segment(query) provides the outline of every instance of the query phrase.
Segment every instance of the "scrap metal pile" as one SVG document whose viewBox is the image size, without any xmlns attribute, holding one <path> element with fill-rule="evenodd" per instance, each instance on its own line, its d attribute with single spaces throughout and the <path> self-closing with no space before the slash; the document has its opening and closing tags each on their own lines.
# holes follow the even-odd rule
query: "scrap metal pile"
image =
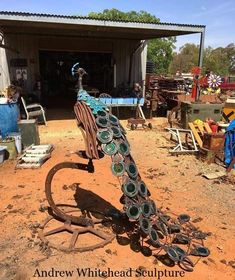
<svg viewBox="0 0 235 280">
<path fill-rule="evenodd" d="M 165 253 L 171 261 L 177 263 L 184 269 L 188 271 L 192 271 L 195 264 L 192 259 L 192 256 L 204 257 L 209 255 L 209 250 L 205 247 L 203 241 L 207 235 L 194 226 L 190 221 L 190 217 L 186 214 L 182 214 L 178 216 L 172 215 L 160 209 L 150 197 L 151 195 L 139 172 L 131 153 L 130 145 L 126 137 L 125 132 L 117 117 L 110 113 L 108 107 L 97 99 L 89 95 L 86 91 L 82 89 L 81 82 L 82 75 L 86 72 L 79 67 L 76 74 L 80 75 L 80 88 L 74 108 L 78 123 L 83 133 L 86 146 L 86 156 L 89 160 L 88 165 L 79 167 L 72 163 L 73 168 L 78 168 L 92 172 L 94 172 L 94 168 L 92 162 L 93 159 L 100 159 L 101 154 L 110 156 L 112 162 L 110 167 L 114 176 L 118 177 L 121 184 L 122 196 L 120 200 L 123 205 L 123 211 L 121 212 L 120 219 L 125 219 L 134 224 L 135 232 L 138 232 L 141 240 L 147 244 L 154 250 L 158 250 Z M 67 214 L 57 207 L 52 199 L 51 182 L 54 175 L 64 164 L 60 164 L 49 172 L 46 184 L 46 189 L 48 201 L 54 212 L 64 221 L 71 222 L 90 229 L 94 226 L 92 219 L 84 218 L 84 216 L 76 217 Z M 113 239 L 105 239 L 103 246 Z"/>
</svg>

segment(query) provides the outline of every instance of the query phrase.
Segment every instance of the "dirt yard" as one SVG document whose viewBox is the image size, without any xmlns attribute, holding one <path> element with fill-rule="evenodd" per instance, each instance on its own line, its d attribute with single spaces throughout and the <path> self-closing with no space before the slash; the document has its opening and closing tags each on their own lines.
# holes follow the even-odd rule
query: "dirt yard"
<svg viewBox="0 0 235 280">
<path fill-rule="evenodd" d="M 167 125 L 166 119 L 154 119 L 154 130 L 144 130 L 128 131 L 128 139 L 131 145 L 132 153 L 142 176 L 158 206 L 177 214 L 188 213 L 195 226 L 210 234 L 204 244 L 211 250 L 210 256 L 199 260 L 193 272 L 178 273 L 182 271 L 178 266 L 170 267 L 163 264 L 156 256 L 135 250 L 129 243 L 114 239 L 111 243 L 99 249 L 82 253 L 64 253 L 54 249 L 42 248 L 41 244 L 37 237 L 38 226 L 43 222 L 48 215 L 44 189 L 46 174 L 56 164 L 64 161 L 79 162 L 87 162 L 75 155 L 76 151 L 84 149 L 82 136 L 73 119 L 49 121 L 47 127 L 39 126 L 41 144 L 53 144 L 55 148 L 50 159 L 39 170 L 14 170 L 16 161 L 5 161 L 0 167 L 0 221 L 1 225 L 0 238 L 0 280 L 21 279 L 88 279 L 88 277 L 78 277 L 77 269 L 88 268 L 108 270 L 126 271 L 131 268 L 146 271 L 155 270 L 165 272 L 178 271 L 177 275 L 171 274 L 159 277 L 133 275 L 127 279 L 155 279 L 216 280 L 235 279 L 235 256 L 234 252 L 235 244 L 235 193 L 234 174 L 225 179 L 208 180 L 201 175 L 207 171 L 215 171 L 223 168 L 217 165 L 208 165 L 200 161 L 193 155 L 170 156 L 168 149 L 173 145 L 169 140 L 169 135 L 164 129 Z M 95 173 L 89 174 L 83 171 L 75 170 L 62 171 L 55 180 L 57 189 L 54 193 L 57 203 L 66 203 L 71 205 L 86 204 L 90 202 L 95 209 L 101 207 L 115 207 L 121 210 L 122 206 L 119 201 L 121 190 L 118 180 L 110 173 L 110 157 L 106 157 L 98 161 L 94 161 Z M 42 271 L 54 271 L 61 272 L 57 276 L 50 274 L 40 276 Z M 55 237 L 53 241 L 64 240 L 68 240 L 67 234 L 63 234 L 59 237 Z M 80 191 L 80 200 L 76 202 L 77 186 Z M 117 276 L 107 279 L 124 279 L 128 277 Z M 84 244 L 90 241 L 87 236 L 84 236 Z M 72 276 L 66 276 L 64 271 L 71 272 Z M 124 120 L 122 125 L 127 126 Z M 91 279 L 100 279 L 95 276 Z"/>
</svg>

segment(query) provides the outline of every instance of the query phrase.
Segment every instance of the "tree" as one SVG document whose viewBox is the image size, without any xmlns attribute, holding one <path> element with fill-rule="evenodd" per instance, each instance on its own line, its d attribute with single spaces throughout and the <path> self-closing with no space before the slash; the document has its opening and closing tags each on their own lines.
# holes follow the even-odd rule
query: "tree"
<svg viewBox="0 0 235 280">
<path fill-rule="evenodd" d="M 131 21 L 147 22 L 157 23 L 161 20 L 160 19 L 155 17 L 155 16 L 148 13 L 144 11 L 136 12 L 137 11 L 123 12 L 116 9 L 106 9 L 102 11 L 104 12 L 99 13 L 93 12 L 89 13 L 88 16 L 93 18 L 111 20 Z"/>
<path fill-rule="evenodd" d="M 154 62 L 155 67 L 154 71 L 159 74 L 164 74 L 168 73 L 168 69 L 171 61 L 173 57 L 173 49 L 175 48 L 174 44 L 176 41 L 174 36 L 169 38 L 157 39 L 153 39 L 148 41 L 148 48 L 147 59 Z M 102 13 L 97 13 L 93 12 L 88 14 L 89 17 L 100 19 L 114 20 L 131 21 L 135 21 L 149 23 L 157 23 L 161 20 L 155 16 L 148 13 L 149 12 L 142 11 L 138 12 L 134 11 L 127 12 L 123 12 L 116 9 L 105 9 Z"/>
<path fill-rule="evenodd" d="M 197 65 L 198 63 L 199 48 L 197 45 L 188 43 L 184 45 L 179 49 L 179 53 L 174 53 L 172 61 L 170 64 L 169 70 L 171 74 L 175 74 L 178 71 L 186 73 L 191 71 L 192 67 Z"/>
<path fill-rule="evenodd" d="M 204 50 L 203 65 L 202 74 L 209 70 L 216 74 L 223 76 L 227 76 L 235 73 L 235 44 L 229 44 L 226 48 L 221 47 L 214 49 L 209 46 Z M 192 44 L 186 44 L 180 48 L 179 53 L 174 53 L 172 61 L 170 65 L 169 70 L 171 74 L 175 74 L 177 70 L 184 72 L 190 72 L 193 66 L 198 65 L 199 46 Z"/>
<path fill-rule="evenodd" d="M 208 69 L 220 75 L 225 76 L 235 73 L 235 48 L 234 44 L 229 44 L 229 45 L 225 47 L 226 48 L 221 47 L 214 49 L 210 47 L 209 47 L 205 50 L 204 61 L 204 69 Z"/>
</svg>

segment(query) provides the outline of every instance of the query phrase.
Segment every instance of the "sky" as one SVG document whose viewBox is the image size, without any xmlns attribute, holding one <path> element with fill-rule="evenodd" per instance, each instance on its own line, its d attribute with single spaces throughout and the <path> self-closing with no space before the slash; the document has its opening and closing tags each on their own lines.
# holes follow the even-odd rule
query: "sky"
<svg viewBox="0 0 235 280">
<path fill-rule="evenodd" d="M 67 15 L 80 15 L 84 16 L 91 12 L 101 12 L 105 9 L 110 9 L 115 8 L 125 12 L 133 10 L 137 12 L 141 10 L 148 12 L 159 18 L 163 22 L 193 24 L 206 25 L 205 47 L 210 46 L 214 48 L 219 47 L 224 47 L 231 43 L 235 43 L 235 0 L 198 0 L 196 1 L 190 0 L 109 0 L 38 0 L 0 0 L 0 11 L 11 11 L 24 12 L 43 13 Z M 200 40 L 200 34 L 196 34 L 192 35 L 177 36 L 176 50 L 186 43 L 192 43 L 199 44 Z"/>
</svg>

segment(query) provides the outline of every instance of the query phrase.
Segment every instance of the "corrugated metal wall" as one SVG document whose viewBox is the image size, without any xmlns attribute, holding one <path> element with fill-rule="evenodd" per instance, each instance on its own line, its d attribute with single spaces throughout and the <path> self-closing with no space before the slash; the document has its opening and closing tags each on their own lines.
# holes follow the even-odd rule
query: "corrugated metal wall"
<svg viewBox="0 0 235 280">
<path fill-rule="evenodd" d="M 14 58 L 26 58 L 28 63 L 27 70 L 27 80 L 25 84 L 28 91 L 32 90 L 34 82 L 39 74 L 39 50 L 72 51 L 76 51 L 80 52 L 84 51 L 89 52 L 109 52 L 113 54 L 114 61 L 116 62 L 117 75 L 116 79 L 117 81 L 117 85 L 123 82 L 127 83 L 129 79 L 130 56 L 140 43 L 140 41 L 130 40 L 93 39 L 72 37 L 63 37 L 43 36 L 15 34 L 7 34 L 5 37 L 8 45 L 17 49 L 20 53 L 18 54 L 11 51 L 7 50 L 5 56 L 5 50 L 0 48 L 0 64 L 1 62 L 0 70 L 1 74 L 0 79 L 0 89 L 8 85 L 10 80 L 13 80 L 16 76 L 16 67 L 10 67 L 10 60 Z M 145 76 L 146 54 L 146 44 L 144 44 L 134 55 L 131 77 L 131 84 L 135 81 L 142 81 Z M 6 55 L 7 59 L 8 63 L 6 63 Z"/>
<path fill-rule="evenodd" d="M 6 49 L 0 47 L 0 90 L 2 90 L 8 86 L 10 82 L 10 78 L 8 65 L 7 58 L 7 53 Z M 2 43 L 4 44 L 6 43 L 3 39 Z"/>
</svg>

